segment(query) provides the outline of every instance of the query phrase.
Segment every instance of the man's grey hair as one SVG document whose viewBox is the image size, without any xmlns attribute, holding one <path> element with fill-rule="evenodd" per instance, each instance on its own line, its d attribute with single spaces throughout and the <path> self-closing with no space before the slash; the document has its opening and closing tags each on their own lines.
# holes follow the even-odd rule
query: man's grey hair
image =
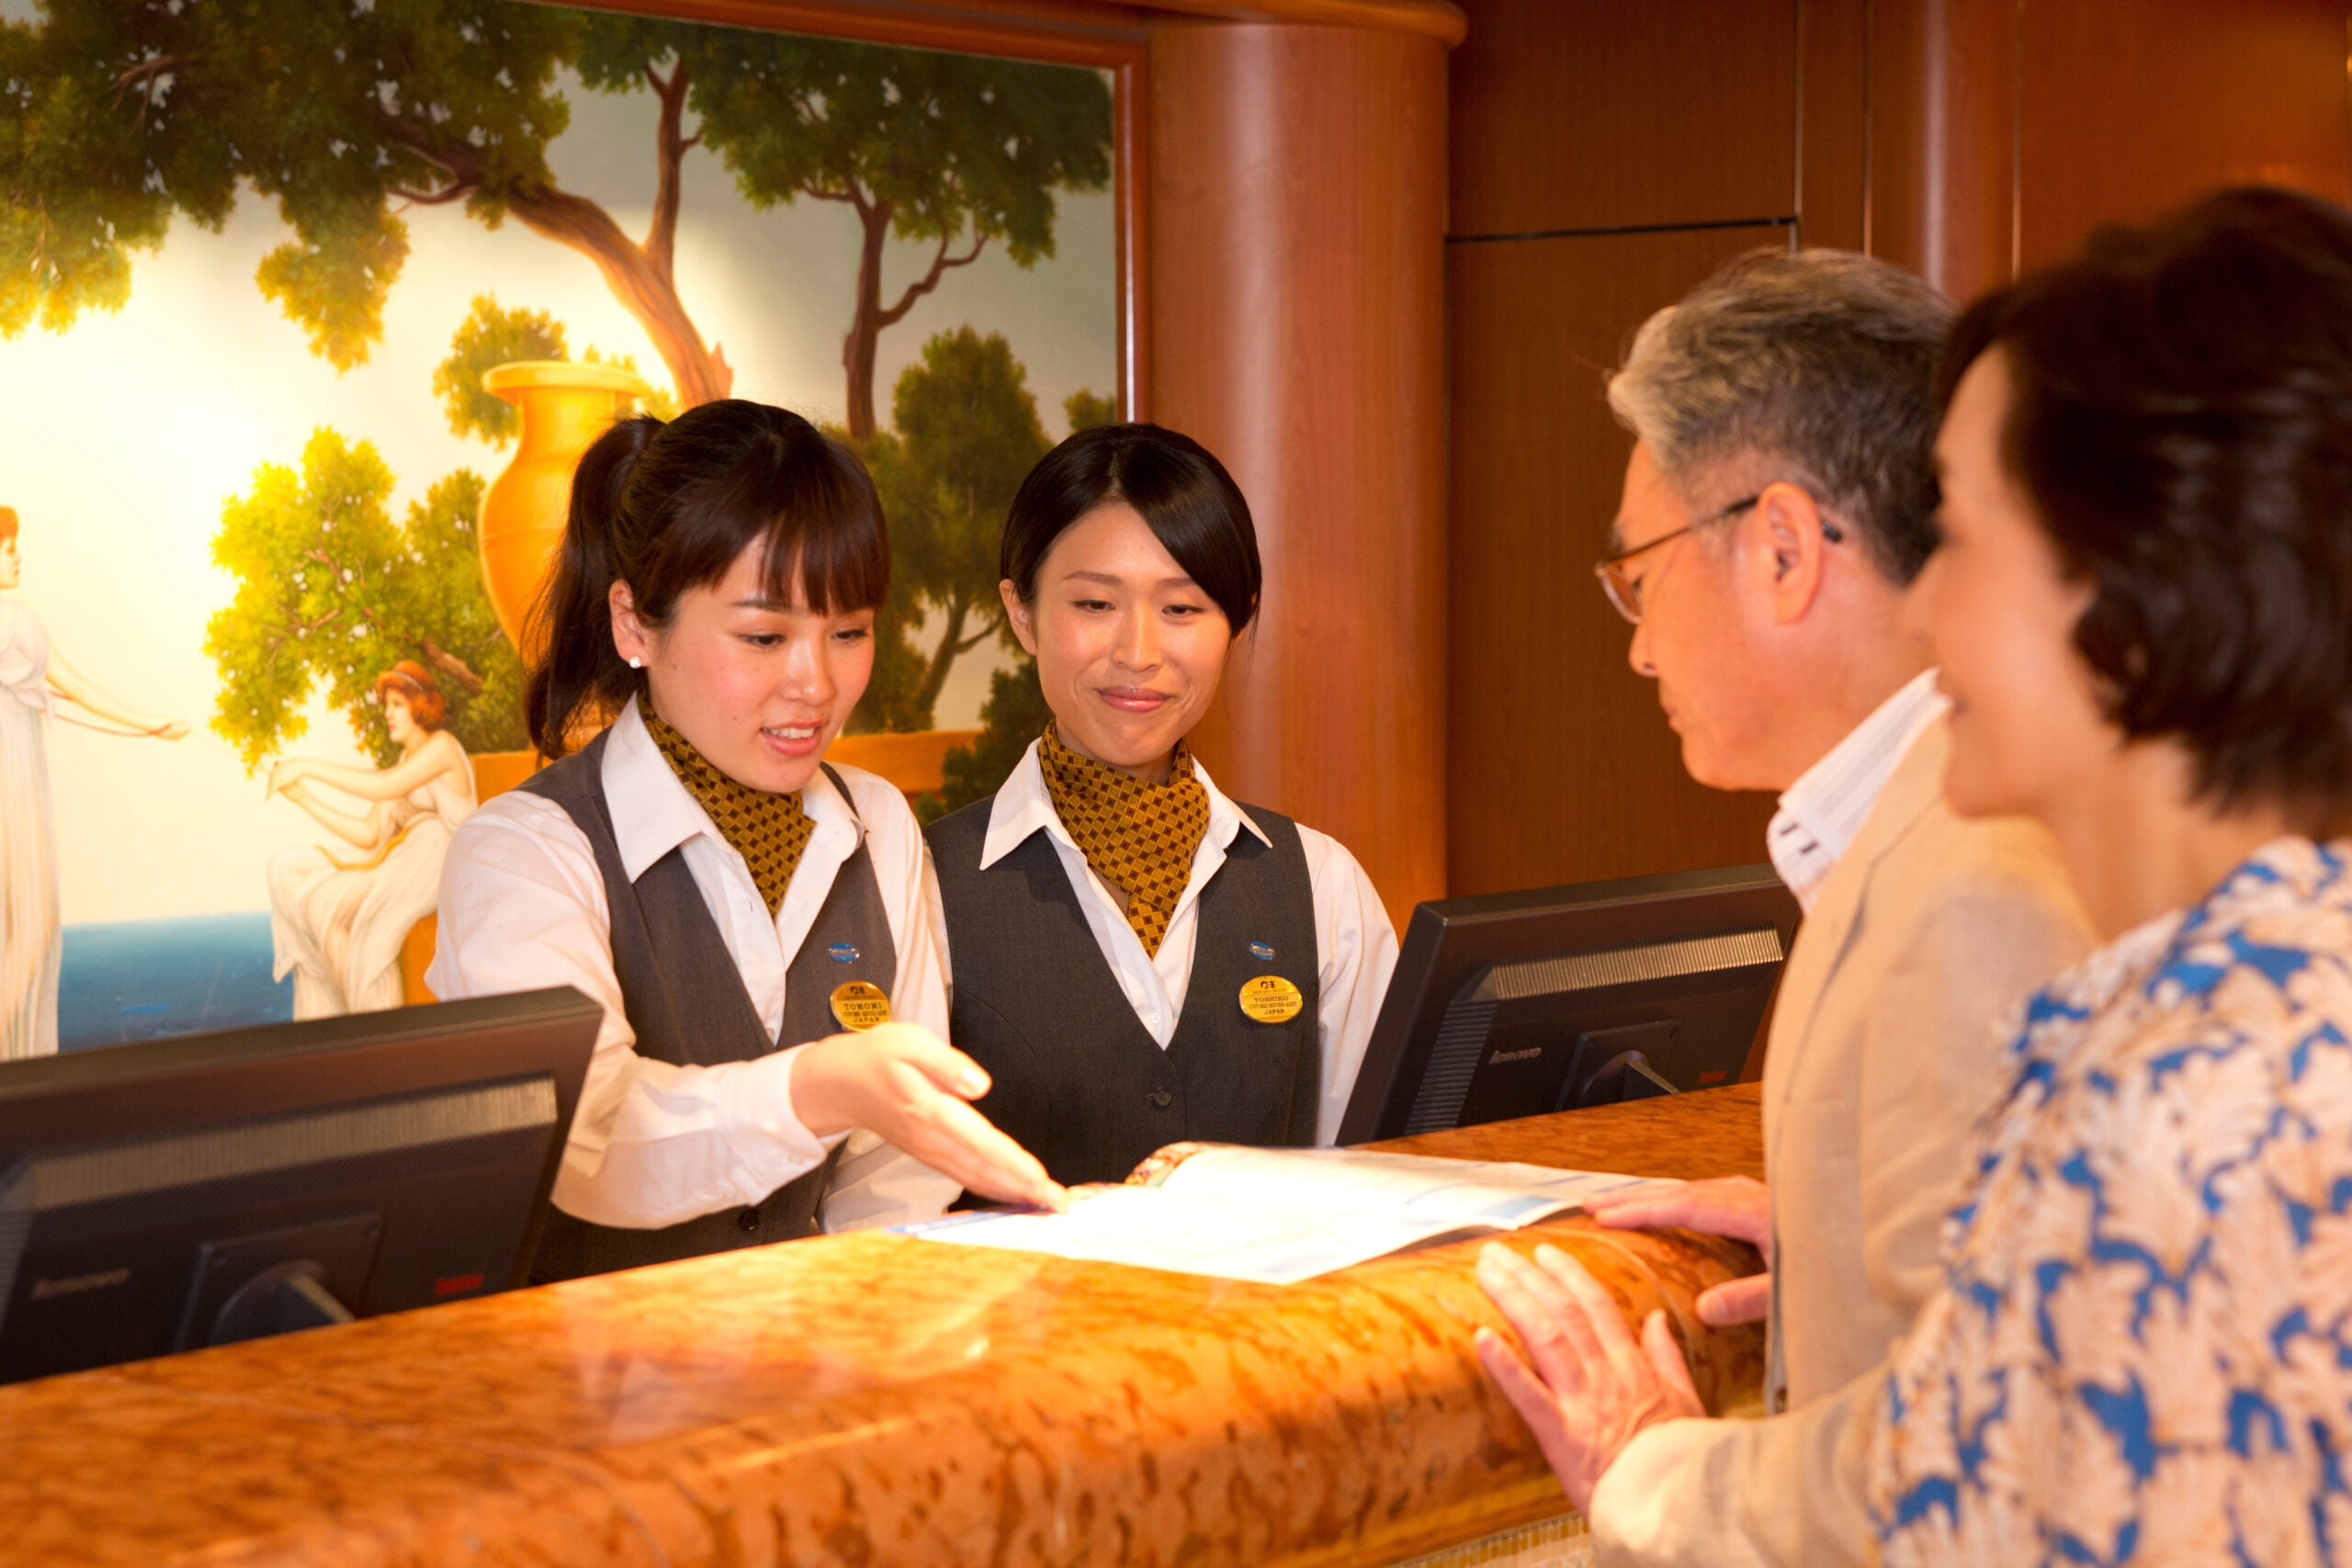
<svg viewBox="0 0 2352 1568">
<path fill-rule="evenodd" d="M 1639 328 L 1623 367 L 1607 381 L 1608 401 L 1620 421 L 1645 444 L 1664 479 L 1689 497 L 1723 465 L 1800 482 L 1826 509 L 1862 536 L 1874 564 L 1895 585 L 1908 584 L 1935 548 L 1933 444 L 1939 421 L 1934 392 L 1938 361 L 1955 316 L 1953 303 L 1915 274 L 1849 251 L 1809 249 L 1744 255 Z"/>
</svg>

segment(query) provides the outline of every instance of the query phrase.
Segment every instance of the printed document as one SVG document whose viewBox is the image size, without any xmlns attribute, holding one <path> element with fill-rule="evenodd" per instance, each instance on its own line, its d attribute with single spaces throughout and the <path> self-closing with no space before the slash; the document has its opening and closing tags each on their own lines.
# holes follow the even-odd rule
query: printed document
<svg viewBox="0 0 2352 1568">
<path fill-rule="evenodd" d="M 1077 1189 L 1066 1213 L 974 1212 L 899 1228 L 904 1234 L 951 1244 L 997 1247 L 1272 1284 L 1289 1284 L 1442 1238 L 1508 1230 L 1576 1209 L 1590 1195 L 1637 1181 L 1632 1177 L 1503 1162 L 1472 1161 L 1337 1149 L 1261 1149 L 1181 1144 L 1152 1156 L 1128 1185 Z"/>
</svg>

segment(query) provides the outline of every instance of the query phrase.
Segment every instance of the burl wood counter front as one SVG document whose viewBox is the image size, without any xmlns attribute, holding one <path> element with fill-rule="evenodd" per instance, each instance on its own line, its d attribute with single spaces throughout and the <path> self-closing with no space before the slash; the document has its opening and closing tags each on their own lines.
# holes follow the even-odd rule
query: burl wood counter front
<svg viewBox="0 0 2352 1568">
<path fill-rule="evenodd" d="M 866 1235 L 791 1243 L 0 1391 L 0 1562 L 13 1563 L 591 1564 L 1305 1564 L 1386 1562 L 1564 1511 L 1564 1501 L 1513 1412 L 1487 1386 L 1469 1348 L 1474 1326 L 1498 1320 L 1472 1277 L 1476 1243 L 1446 1245 L 1284 1290 Z M 1419 1138 L 1396 1146 L 1683 1177 L 1758 1170 L 1756 1097 L 1744 1089 Z M 1681 1324 L 1710 1404 L 1752 1394 L 1760 1374 L 1760 1335 L 1701 1329 L 1689 1303 L 1704 1285 L 1758 1266 L 1747 1248 L 1694 1237 L 1603 1233 L 1570 1220 L 1537 1229 L 1580 1256 L 1635 1314 L 1663 1302 Z"/>
</svg>

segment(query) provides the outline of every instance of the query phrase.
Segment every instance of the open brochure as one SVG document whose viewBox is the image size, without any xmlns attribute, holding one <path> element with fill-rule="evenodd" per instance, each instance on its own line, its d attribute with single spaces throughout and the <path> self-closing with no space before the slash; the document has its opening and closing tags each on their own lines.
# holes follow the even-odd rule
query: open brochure
<svg viewBox="0 0 2352 1568">
<path fill-rule="evenodd" d="M 1441 1238 L 1510 1229 L 1578 1208 L 1588 1197 L 1641 1179 L 1505 1162 L 1472 1161 L 1340 1149 L 1261 1149 L 1214 1145 L 1177 1145 L 1151 1156 L 1127 1185 L 1076 1189 L 1066 1213 L 974 1212 L 900 1227 L 902 1234 L 954 1244 L 995 1247 L 1272 1284 L 1288 1284 Z"/>
</svg>

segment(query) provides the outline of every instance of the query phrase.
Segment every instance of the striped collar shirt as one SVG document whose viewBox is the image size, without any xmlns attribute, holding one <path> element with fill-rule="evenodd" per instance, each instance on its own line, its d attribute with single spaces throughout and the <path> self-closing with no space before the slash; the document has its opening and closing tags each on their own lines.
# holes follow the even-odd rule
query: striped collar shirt
<svg viewBox="0 0 2352 1568">
<path fill-rule="evenodd" d="M 1773 865 L 1808 914 L 1836 863 L 1860 829 L 1898 763 L 1922 732 L 1948 711 L 1949 702 L 1935 688 L 1935 671 L 1925 671 L 1895 693 L 1782 794 L 1768 829 L 1768 849 Z"/>
</svg>

